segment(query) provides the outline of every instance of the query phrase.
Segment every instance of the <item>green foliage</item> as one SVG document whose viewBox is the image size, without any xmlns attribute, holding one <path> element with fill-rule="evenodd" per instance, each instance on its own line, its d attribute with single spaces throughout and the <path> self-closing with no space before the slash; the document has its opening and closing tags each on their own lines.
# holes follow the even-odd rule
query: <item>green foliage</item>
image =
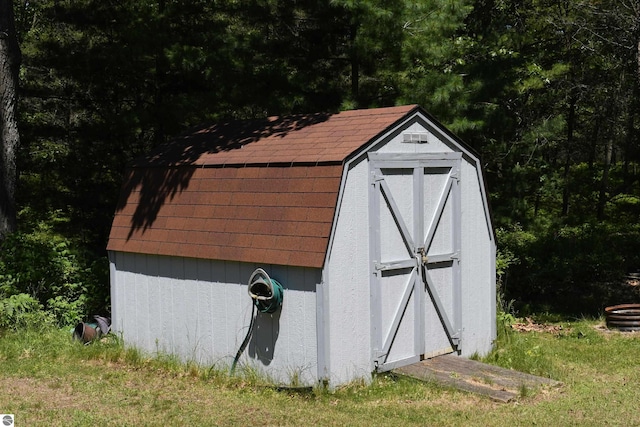
<svg viewBox="0 0 640 427">
<path fill-rule="evenodd" d="M 403 66 L 400 76 L 400 101 L 406 103 L 416 103 L 421 105 L 457 132 L 477 128 L 478 124 L 472 121 L 464 112 L 468 107 L 470 93 L 477 89 L 472 82 L 464 80 L 465 68 L 464 54 L 470 42 L 462 36 L 464 21 L 471 9 L 468 1 L 431 0 L 420 2 L 405 2 L 406 9 L 403 16 L 403 40 L 402 44 Z"/>
<path fill-rule="evenodd" d="M 88 298 L 87 294 L 80 294 L 76 300 L 71 301 L 60 295 L 49 299 L 46 304 L 49 312 L 57 319 L 58 324 L 62 326 L 67 325 L 74 325 L 86 318 L 89 313 L 87 313 L 87 302 Z"/>
<path fill-rule="evenodd" d="M 251 1 L 214 2 L 203 0 L 108 2 L 92 0 L 15 2 L 16 26 L 22 50 L 20 117 L 19 178 L 17 197 L 21 232 L 7 240 L 0 256 L 0 298 L 26 292 L 37 300 L 62 323 L 73 322 L 79 315 L 108 310 L 106 244 L 124 167 L 134 158 L 190 126 L 206 121 L 411 103 L 419 103 L 481 153 L 498 233 L 498 291 L 505 306 L 514 301 L 513 310 L 555 309 L 576 313 L 596 313 L 603 304 L 636 298 L 620 286 L 624 274 L 640 267 L 636 254 L 640 211 L 640 152 L 638 148 L 640 84 L 637 47 L 637 13 L 623 3 L 582 0 L 570 2 L 495 0 L 389 0 Z"/>
<path fill-rule="evenodd" d="M 508 230 L 504 228 L 498 228 L 496 231 L 496 238 L 498 243 L 498 247 L 496 257 L 496 273 L 499 289 L 503 286 L 505 279 L 505 275 L 511 266 L 519 264 L 520 260 L 515 253 L 522 253 L 522 248 L 535 240 L 535 235 L 523 231 L 521 226 L 516 225 Z"/>
<path fill-rule="evenodd" d="M 501 253 L 519 254 L 516 262 L 510 264 L 503 278 L 505 298 L 515 300 L 515 305 L 524 315 L 533 311 L 547 311 L 578 315 L 598 315 L 606 305 L 638 302 L 640 295 L 634 287 L 628 285 L 625 280 L 626 274 L 639 270 L 640 264 L 640 229 L 633 225 L 623 225 L 617 228 L 604 224 L 584 224 L 579 226 L 562 226 L 539 232 L 535 236 L 518 228 L 507 231 L 503 230 L 499 233 Z"/>
<path fill-rule="evenodd" d="M 96 314 L 104 311 L 107 307 L 108 288 L 104 271 L 100 271 L 100 263 L 91 263 L 72 241 L 54 233 L 45 226 L 37 231 L 30 233 L 17 232 L 7 237 L 0 245 L 0 297 L 11 298 L 20 295 L 27 296 L 40 305 L 24 306 L 31 311 L 43 310 L 54 317 L 59 325 L 72 325 L 89 314 Z"/>
<path fill-rule="evenodd" d="M 557 367 L 554 362 L 553 354 L 548 351 L 543 344 L 539 343 L 535 336 L 519 333 L 513 330 L 511 326 L 515 322 L 515 318 L 507 315 L 508 318 L 499 319 L 498 337 L 491 353 L 481 359 L 489 363 L 498 365 L 503 367 L 544 377 L 557 378 Z"/>
<path fill-rule="evenodd" d="M 499 303 L 499 307 L 497 311 L 496 321 L 497 329 L 497 338 L 496 343 L 506 344 L 510 342 L 513 334 L 512 325 L 516 322 L 516 318 L 514 314 L 509 310 L 511 307 L 506 308 L 502 308 Z"/>
<path fill-rule="evenodd" d="M 43 306 L 35 299 L 29 295 L 22 293 L 12 295 L 8 298 L 0 299 L 0 329 L 10 329 L 14 330 L 31 329 L 38 330 L 49 327 L 53 324 L 54 319 L 51 315 L 43 310 Z"/>
</svg>

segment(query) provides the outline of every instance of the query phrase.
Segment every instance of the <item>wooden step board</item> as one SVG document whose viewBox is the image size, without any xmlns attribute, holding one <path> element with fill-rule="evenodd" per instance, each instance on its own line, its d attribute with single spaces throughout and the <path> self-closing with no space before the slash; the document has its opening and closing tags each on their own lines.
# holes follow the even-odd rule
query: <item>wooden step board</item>
<svg viewBox="0 0 640 427">
<path fill-rule="evenodd" d="M 488 396 L 496 401 L 507 402 L 519 396 L 523 388 L 536 389 L 543 386 L 552 387 L 557 387 L 562 384 L 557 381 L 495 366 L 453 355 L 444 355 L 425 360 L 406 366 L 394 369 L 393 372 L 425 381 L 433 381 L 437 383 L 470 392 L 477 393 Z"/>
</svg>

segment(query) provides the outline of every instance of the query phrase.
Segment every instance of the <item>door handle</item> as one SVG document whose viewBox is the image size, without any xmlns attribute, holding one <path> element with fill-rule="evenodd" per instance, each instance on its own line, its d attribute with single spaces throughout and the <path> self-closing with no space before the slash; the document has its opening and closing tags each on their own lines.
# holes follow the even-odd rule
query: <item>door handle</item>
<svg viewBox="0 0 640 427">
<path fill-rule="evenodd" d="M 428 263 L 428 257 L 426 254 L 425 248 L 423 247 L 419 247 L 417 253 L 418 257 L 417 257 L 420 264 L 425 265 Z"/>
</svg>

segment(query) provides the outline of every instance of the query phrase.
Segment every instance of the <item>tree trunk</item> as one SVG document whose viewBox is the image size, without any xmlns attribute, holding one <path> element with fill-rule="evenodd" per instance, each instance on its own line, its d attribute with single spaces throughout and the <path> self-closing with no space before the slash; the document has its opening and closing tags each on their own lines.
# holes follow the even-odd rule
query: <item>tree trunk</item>
<svg viewBox="0 0 640 427">
<path fill-rule="evenodd" d="M 20 52 L 16 35 L 12 0 L 0 0 L 0 240 L 16 229 L 16 219 L 15 192 L 17 176 L 16 169 L 16 152 L 19 142 L 19 134 L 17 124 L 17 105 L 18 71 L 20 59 Z"/>
</svg>

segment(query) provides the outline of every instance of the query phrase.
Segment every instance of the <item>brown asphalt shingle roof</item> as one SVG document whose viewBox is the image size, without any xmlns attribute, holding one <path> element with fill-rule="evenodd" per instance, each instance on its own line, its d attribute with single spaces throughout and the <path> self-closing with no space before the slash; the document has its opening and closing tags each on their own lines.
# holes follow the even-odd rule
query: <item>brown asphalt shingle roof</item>
<svg viewBox="0 0 640 427">
<path fill-rule="evenodd" d="M 107 250 L 115 251 L 321 268 L 324 262 L 335 211 L 344 160 L 417 107 L 404 106 L 377 109 L 349 111 L 331 115 L 321 114 L 229 123 L 196 128 L 157 149 L 148 156 L 135 162 L 125 181 L 113 223 Z"/>
</svg>

